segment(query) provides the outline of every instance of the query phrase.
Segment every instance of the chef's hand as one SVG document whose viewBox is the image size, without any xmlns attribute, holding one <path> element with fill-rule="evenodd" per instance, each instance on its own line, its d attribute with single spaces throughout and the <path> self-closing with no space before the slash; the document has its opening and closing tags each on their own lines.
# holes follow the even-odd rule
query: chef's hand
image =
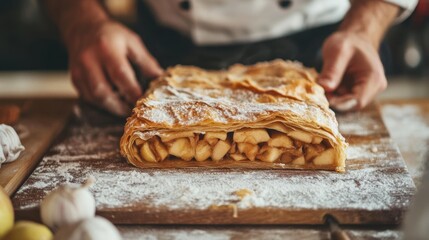
<svg viewBox="0 0 429 240">
<path fill-rule="evenodd" d="M 387 87 L 387 81 L 384 73 L 384 69 L 379 57 L 377 49 L 363 36 L 357 34 L 344 32 L 337 32 L 330 36 L 325 42 L 322 50 L 323 58 L 323 66 L 321 74 L 319 78 L 319 84 L 323 86 L 330 104 L 335 109 L 341 111 L 347 111 L 355 109 L 361 109 L 367 105 L 381 92 Z"/>
<path fill-rule="evenodd" d="M 351 8 L 345 18 L 338 31 L 328 37 L 323 46 L 322 52 L 323 58 L 323 65 L 321 73 L 318 80 L 319 84 L 324 88 L 331 107 L 339 111 L 346 111 L 362 109 L 366 106 L 381 92 L 387 87 L 387 82 L 384 71 L 378 52 L 379 45 L 385 32 L 398 13 L 399 8 L 383 1 L 365 0 L 354 1 Z"/>
<path fill-rule="evenodd" d="M 43 0 L 42 3 L 48 15 L 57 27 L 69 54 L 69 65 L 73 83 L 78 90 L 81 97 L 85 100 L 95 105 L 103 108 L 117 115 L 124 116 L 129 114 L 130 108 L 142 94 L 142 90 L 137 80 L 131 64 L 135 65 L 140 74 L 150 79 L 163 73 L 157 62 L 148 51 L 138 36 L 124 26 L 112 20 L 107 14 L 100 1 L 88 0 Z"/>
<path fill-rule="evenodd" d="M 105 109 L 119 116 L 125 116 L 129 114 L 131 108 L 142 94 L 142 90 L 137 80 L 136 75 L 132 67 L 131 62 L 135 65 L 142 75 L 149 78 L 153 78 L 161 74 L 162 70 L 155 59 L 151 56 L 138 36 L 127 28 L 118 23 L 109 20 L 93 25 L 77 28 L 69 34 L 65 42 L 69 55 L 69 67 L 73 84 L 77 89 L 81 97 L 88 102 Z"/>
</svg>

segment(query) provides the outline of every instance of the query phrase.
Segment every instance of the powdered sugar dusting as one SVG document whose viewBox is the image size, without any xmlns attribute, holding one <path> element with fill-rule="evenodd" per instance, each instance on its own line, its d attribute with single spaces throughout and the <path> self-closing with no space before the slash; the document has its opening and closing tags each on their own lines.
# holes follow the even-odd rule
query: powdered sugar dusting
<svg viewBox="0 0 429 240">
<path fill-rule="evenodd" d="M 382 107 L 383 118 L 392 137 L 400 147 L 401 152 L 407 160 L 407 164 L 411 175 L 418 186 L 424 170 L 424 164 L 427 160 L 429 141 L 429 119 L 427 114 L 418 107 L 418 105 L 407 104 L 401 105 L 395 105 L 386 105 Z"/>
<path fill-rule="evenodd" d="M 87 166 L 83 163 L 76 162 L 59 166 L 53 163 L 54 169 L 46 169 L 37 173 L 38 181 L 33 184 L 28 184 L 20 190 L 20 194 L 24 194 L 28 190 L 48 190 L 64 181 L 79 182 L 87 176 L 93 175 L 97 180 L 97 184 L 91 189 L 95 195 L 98 208 L 113 208 L 143 205 L 153 208 L 167 207 L 167 209 L 206 209 L 214 205 L 225 205 L 237 202 L 238 208 L 261 207 L 296 208 L 313 209 L 323 208 L 334 209 L 339 207 L 351 209 L 382 210 L 406 206 L 408 202 L 398 203 L 395 195 L 400 187 L 409 191 L 410 182 L 404 181 L 399 174 L 395 174 L 375 168 L 369 168 L 352 170 L 345 174 L 341 174 L 330 172 L 317 172 L 304 176 L 300 175 L 272 172 L 249 171 L 245 172 L 238 171 L 221 172 L 217 171 L 161 170 L 151 171 L 131 170 L 119 172 L 115 170 L 102 170 Z M 244 197 L 241 201 L 233 192 L 244 188 L 249 189 L 255 193 Z M 20 208 L 30 207 L 25 205 Z"/>
<path fill-rule="evenodd" d="M 384 130 L 384 127 L 379 120 L 377 115 L 359 112 L 353 112 L 345 114 L 338 114 L 337 119 L 339 123 L 339 129 L 342 135 L 348 135 L 365 136 L 374 134 L 380 132 L 380 130 Z"/>
<path fill-rule="evenodd" d="M 358 230 L 348 230 L 347 232 L 352 239 L 382 239 L 389 240 L 402 239 L 403 235 L 399 230 L 392 230 L 388 229 L 386 230 L 364 230 L 360 229 Z"/>
<path fill-rule="evenodd" d="M 328 110 L 324 111 L 319 106 L 309 105 L 303 102 L 285 98 L 278 97 L 276 101 L 271 102 L 268 96 L 245 89 L 215 89 L 183 88 L 167 86 L 161 86 L 154 90 L 153 97 L 144 101 L 143 106 L 144 111 L 141 111 L 139 117 L 151 122 L 163 124 L 170 127 L 174 124 L 181 126 L 193 126 L 208 121 L 215 123 L 225 124 L 232 121 L 243 122 L 251 122 L 268 117 L 270 113 L 283 113 L 289 116 L 306 116 L 303 120 L 311 121 L 333 130 L 334 134 L 338 134 L 336 129 L 338 128 L 332 111 Z"/>
<path fill-rule="evenodd" d="M 171 240 L 198 240 L 202 239 L 207 240 L 220 240 L 243 239 L 260 239 L 281 240 L 285 239 L 285 236 L 294 236 L 294 239 L 320 239 L 323 235 L 322 239 L 328 239 L 328 232 L 323 230 L 315 229 L 293 227 L 293 228 L 281 226 L 265 226 L 262 228 L 254 226 L 250 227 L 246 226 L 223 227 L 203 226 L 190 226 L 192 227 L 180 226 L 169 227 L 161 226 L 119 226 L 119 229 L 124 239 L 143 240 L 168 239 Z"/>
<path fill-rule="evenodd" d="M 371 142 L 367 143 L 355 144 L 350 145 L 346 150 L 347 161 L 349 161 L 359 159 L 364 159 L 368 160 L 377 159 L 385 159 L 388 157 L 387 153 L 384 148 L 385 144 L 389 144 L 390 145 L 392 144 L 390 139 L 383 139 L 377 144 L 375 144 Z M 374 146 L 376 149 L 378 145 L 378 147 L 383 147 L 382 151 L 373 151 Z"/>
<path fill-rule="evenodd" d="M 393 138 L 397 139 L 401 144 L 404 148 L 404 150 L 420 151 L 422 154 L 422 159 L 424 151 L 420 150 L 427 148 L 429 143 L 427 141 L 429 138 L 429 120 L 423 118 L 423 114 L 420 113 L 421 110 L 418 107 L 411 105 L 398 106 L 394 105 L 385 105 L 382 109 L 384 120 Z M 413 139 L 412 144 L 410 144 L 410 137 Z"/>
<path fill-rule="evenodd" d="M 289 239 L 288 236 L 293 236 L 293 239 L 329 239 L 329 230 L 324 228 L 314 229 L 302 227 L 269 226 L 259 227 L 251 226 L 253 227 L 243 226 L 226 227 L 190 226 L 192 227 L 180 226 L 169 227 L 161 226 L 119 226 L 119 229 L 124 239 L 143 240 L 165 239 L 178 240 L 197 240 L 201 239 L 214 240 L 247 239 L 267 239 L 278 240 Z M 402 235 L 399 230 L 382 229 L 372 230 L 368 230 L 360 228 L 355 229 L 347 227 L 342 227 L 352 239 L 383 239 L 388 240 L 400 239 Z"/>
</svg>

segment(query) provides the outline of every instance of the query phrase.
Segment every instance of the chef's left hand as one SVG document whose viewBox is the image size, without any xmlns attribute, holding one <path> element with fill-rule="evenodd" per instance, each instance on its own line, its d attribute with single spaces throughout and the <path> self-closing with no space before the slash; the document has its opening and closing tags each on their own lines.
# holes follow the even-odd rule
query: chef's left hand
<svg viewBox="0 0 429 240">
<path fill-rule="evenodd" d="M 323 66 L 321 74 L 319 78 L 319 84 L 323 86 L 330 104 L 335 109 L 341 111 L 347 111 L 356 109 L 360 109 L 366 106 L 381 92 L 387 87 L 387 81 L 384 73 L 384 69 L 377 50 L 365 36 L 356 33 L 344 32 L 336 32 L 325 41 L 322 51 L 323 57 Z"/>
</svg>

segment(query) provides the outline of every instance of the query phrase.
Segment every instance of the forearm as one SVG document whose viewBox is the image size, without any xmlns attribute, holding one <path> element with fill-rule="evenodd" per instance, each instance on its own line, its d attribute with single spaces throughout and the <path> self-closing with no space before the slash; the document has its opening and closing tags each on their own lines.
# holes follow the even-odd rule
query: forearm
<svg viewBox="0 0 429 240">
<path fill-rule="evenodd" d="M 352 1 L 352 5 L 340 26 L 339 31 L 356 33 L 368 39 L 377 50 L 385 33 L 397 16 L 400 10 L 400 7 L 380 0 L 356 0 Z"/>
<path fill-rule="evenodd" d="M 109 18 L 105 10 L 101 4 L 98 0 L 43 0 L 43 4 L 45 8 L 48 15 L 54 23 L 58 28 L 62 38 L 66 41 L 68 40 L 76 29 L 80 28 L 89 28 L 94 25 L 109 20 Z"/>
</svg>

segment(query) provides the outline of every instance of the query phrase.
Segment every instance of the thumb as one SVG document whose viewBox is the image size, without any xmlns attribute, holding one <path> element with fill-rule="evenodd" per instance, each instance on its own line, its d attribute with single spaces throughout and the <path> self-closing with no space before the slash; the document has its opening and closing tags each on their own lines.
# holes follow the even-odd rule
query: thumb
<svg viewBox="0 0 429 240">
<path fill-rule="evenodd" d="M 331 92 L 337 89 L 340 84 L 342 80 L 347 67 L 352 55 L 351 51 L 337 46 L 332 47 L 328 46 L 333 43 L 328 43 L 323 50 L 323 65 L 321 73 L 318 78 L 318 82 L 327 92 Z"/>
</svg>

